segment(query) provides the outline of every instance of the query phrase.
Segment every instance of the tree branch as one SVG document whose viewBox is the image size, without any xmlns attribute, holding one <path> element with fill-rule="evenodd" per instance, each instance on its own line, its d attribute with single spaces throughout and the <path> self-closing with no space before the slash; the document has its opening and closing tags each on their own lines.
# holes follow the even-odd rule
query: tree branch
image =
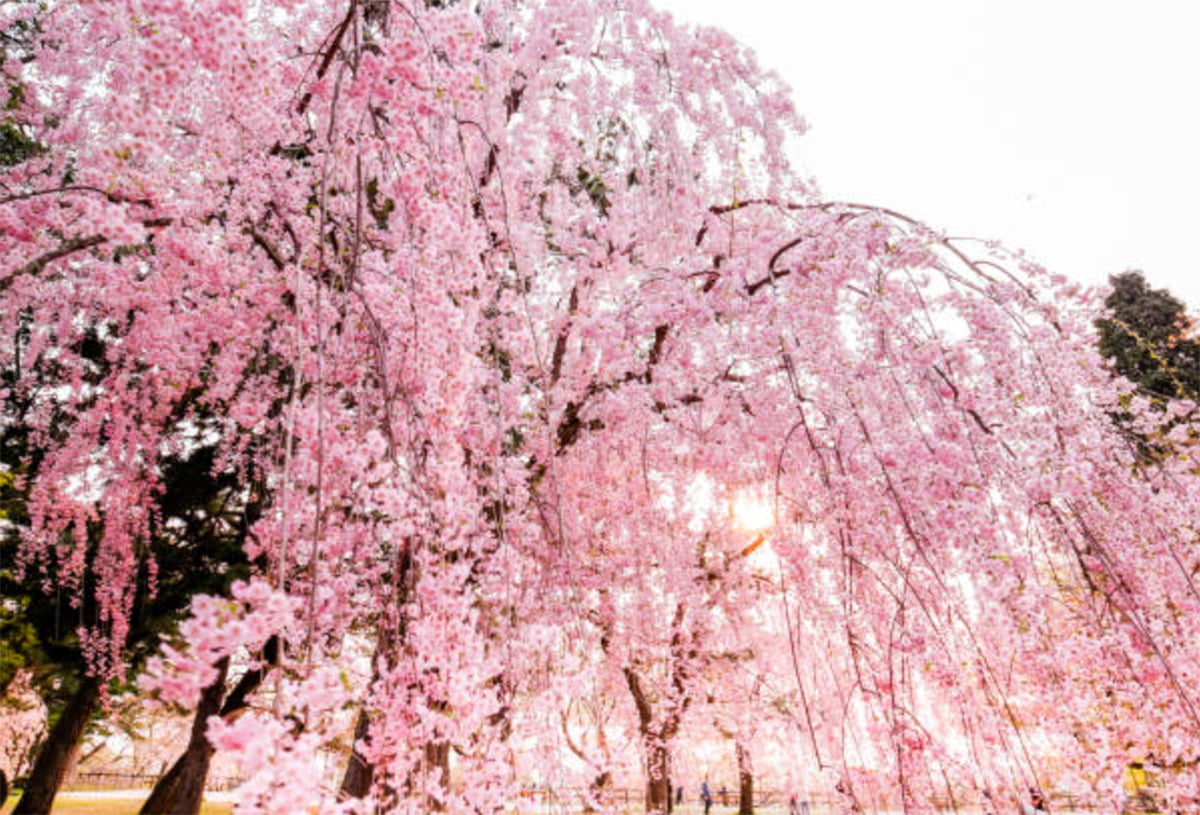
<svg viewBox="0 0 1200 815">
<path fill-rule="evenodd" d="M 35 276 L 41 273 L 45 267 L 54 261 L 71 254 L 100 245 L 108 241 L 106 236 L 99 234 L 75 238 L 65 242 L 58 247 L 32 260 L 16 270 L 0 281 L 0 293 L 7 291 L 18 279 L 24 276 Z"/>
<path fill-rule="evenodd" d="M 335 31 L 316 74 L 316 81 L 322 79 L 327 72 L 340 46 L 341 41 L 352 20 L 357 9 L 357 0 L 351 0 L 347 13 Z M 298 115 L 304 115 L 313 97 L 312 90 L 305 92 L 297 108 Z"/>
</svg>

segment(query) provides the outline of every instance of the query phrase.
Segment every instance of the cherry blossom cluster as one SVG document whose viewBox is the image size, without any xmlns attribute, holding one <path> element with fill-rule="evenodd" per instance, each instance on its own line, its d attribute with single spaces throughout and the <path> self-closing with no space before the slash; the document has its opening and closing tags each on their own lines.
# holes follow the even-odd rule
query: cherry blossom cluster
<svg viewBox="0 0 1200 815">
<path fill-rule="evenodd" d="M 246 770 L 238 811 L 498 811 L 533 763 L 567 753 L 558 770 L 600 803 L 614 772 L 637 762 L 658 810 L 689 742 L 726 742 L 747 774 L 783 742 L 813 768 L 811 780 L 859 805 L 927 811 L 946 784 L 1008 791 L 1048 784 L 1108 802 L 1130 760 L 1194 769 L 1200 741 L 1195 446 L 1186 424 L 1172 430 L 1176 455 L 1145 468 L 1130 441 L 1112 412 L 1149 413 L 1103 366 L 1091 342 L 1097 297 L 1000 248 L 952 240 L 896 210 L 826 201 L 787 161 L 784 141 L 805 131 L 782 83 L 724 33 L 683 29 L 642 0 L 487 2 L 130 0 L 55 5 L 41 16 L 37 58 L 2 69 L 27 88 L 14 111 L 42 148 L 0 175 L 0 358 L 12 375 L 1 421 L 27 424 L 40 454 L 21 464 L 30 513 L 20 560 L 29 578 L 77 594 L 94 583 L 98 614 L 79 631 L 97 675 L 120 677 L 139 579 L 153 584 L 167 462 L 215 448 L 215 471 L 236 481 L 225 506 L 262 505 L 243 533 L 255 576 L 221 596 L 200 595 L 141 681 L 144 689 L 179 705 L 194 701 L 231 656 L 269 670 L 250 712 L 207 722 L 209 740 Z M 734 509 L 746 494 L 769 504 L 770 526 L 749 531 Z M 1187 771 L 1163 776 L 1178 802 L 1200 794 Z M 371 770 L 361 788 L 349 783 L 348 760 Z"/>
</svg>

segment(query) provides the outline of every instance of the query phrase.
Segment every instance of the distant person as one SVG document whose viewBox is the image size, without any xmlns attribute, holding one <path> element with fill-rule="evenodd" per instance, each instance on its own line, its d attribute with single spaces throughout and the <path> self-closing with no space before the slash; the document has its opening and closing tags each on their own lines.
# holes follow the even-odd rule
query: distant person
<svg viewBox="0 0 1200 815">
<path fill-rule="evenodd" d="M 727 805 L 728 794 L 726 787 L 723 784 L 719 792 L 720 801 L 723 807 Z"/>
<path fill-rule="evenodd" d="M 712 795 L 706 778 L 702 783 L 700 792 L 704 807 L 704 811 L 705 815 L 709 815 L 713 801 Z"/>
<path fill-rule="evenodd" d="M 675 802 L 676 806 L 681 805 L 683 800 L 683 785 L 676 786 Z"/>
</svg>

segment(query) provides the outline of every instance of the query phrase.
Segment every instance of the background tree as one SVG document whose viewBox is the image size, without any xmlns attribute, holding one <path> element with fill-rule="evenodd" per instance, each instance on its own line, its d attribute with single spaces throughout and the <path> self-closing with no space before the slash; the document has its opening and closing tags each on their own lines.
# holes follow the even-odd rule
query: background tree
<svg viewBox="0 0 1200 815">
<path fill-rule="evenodd" d="M 32 446 L 34 437 L 24 413 L 38 397 L 13 389 L 4 407 L 11 418 L 0 441 L 0 458 L 13 475 L 0 490 L 9 521 L 0 550 L 13 568 L 0 575 L 6 606 L 4 611 L 5 637 L 51 708 L 53 725 L 29 775 L 19 807 L 32 813 L 47 809 L 71 765 L 91 719 L 98 713 L 106 679 L 88 662 L 79 631 L 96 624 L 98 579 L 90 562 L 84 566 L 77 589 L 69 593 L 53 586 L 54 562 L 21 563 L 17 552 L 21 535 L 29 533 L 28 493 L 17 486 L 35 483 L 44 452 Z M 165 455 L 160 462 L 163 488 L 155 500 L 155 515 L 147 537 L 147 551 L 141 564 L 134 604 L 122 646 L 122 678 L 132 678 L 170 635 L 196 594 L 227 594 L 231 582 L 248 576 L 244 546 L 247 531 L 261 505 L 261 498 L 240 493 L 243 483 L 218 467 L 213 444 L 195 440 L 204 436 L 204 419 L 191 415 L 184 423 L 192 439 L 182 454 Z M 86 525 L 90 537 L 102 535 L 103 519 Z M 55 434 L 69 434 L 69 417 L 61 416 Z M 89 548 L 87 558 L 96 557 L 94 548 Z"/>
<path fill-rule="evenodd" d="M 1112 290 L 1105 301 L 1108 316 L 1096 321 L 1100 351 L 1108 359 L 1113 371 L 1131 382 L 1137 390 L 1123 397 L 1122 410 L 1113 413 L 1114 421 L 1128 433 L 1129 439 L 1146 462 L 1161 461 L 1163 457 L 1174 454 L 1182 444 L 1193 444 L 1194 434 L 1191 428 L 1195 414 L 1195 403 L 1200 396 L 1200 341 L 1193 335 L 1191 319 L 1184 304 L 1165 290 L 1151 288 L 1139 271 L 1130 271 L 1110 277 Z"/>
<path fill-rule="evenodd" d="M 1160 405 L 1168 399 L 1200 399 L 1200 342 L 1192 334 L 1193 325 L 1184 303 L 1164 289 L 1153 289 L 1140 271 L 1129 271 L 1110 277 L 1111 291 L 1104 301 L 1110 315 L 1097 321 L 1101 354 L 1110 360 L 1114 370 L 1137 385 L 1142 393 Z"/>
</svg>

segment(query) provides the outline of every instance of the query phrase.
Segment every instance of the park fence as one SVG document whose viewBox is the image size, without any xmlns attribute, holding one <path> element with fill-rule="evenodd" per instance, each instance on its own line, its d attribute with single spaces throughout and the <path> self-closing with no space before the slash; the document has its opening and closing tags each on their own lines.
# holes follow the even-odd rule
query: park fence
<svg viewBox="0 0 1200 815">
<path fill-rule="evenodd" d="M 516 810 L 573 813 L 588 811 L 589 804 L 601 812 L 636 812 L 644 802 L 645 790 L 640 787 L 621 787 L 604 790 L 598 801 L 589 800 L 590 793 L 587 787 L 525 787 L 517 793 Z M 160 774 L 114 771 L 86 771 L 75 773 L 67 782 L 65 789 L 84 790 L 149 789 L 159 780 Z M 770 788 L 755 791 L 753 801 L 754 811 L 786 811 L 790 793 L 783 790 Z M 740 809 L 741 799 L 738 790 L 712 790 L 714 815 L 722 815 Z M 1070 794 L 1051 794 L 1051 802 L 1054 812 L 1088 812 L 1093 810 Z M 933 801 L 939 811 L 971 813 L 977 810 L 974 802 L 943 796 Z M 244 781 L 243 777 L 232 775 L 211 775 L 206 786 L 208 792 L 232 791 Z M 832 796 L 814 795 L 808 798 L 813 813 L 838 812 L 838 799 Z M 685 789 L 682 799 L 683 809 L 693 811 L 700 805 L 698 790 Z"/>
<path fill-rule="evenodd" d="M 157 782 L 161 774 L 114 771 L 82 771 L 76 773 L 67 780 L 63 788 L 73 790 L 140 789 L 151 789 Z M 244 781 L 243 777 L 210 775 L 205 788 L 212 792 L 233 790 Z"/>
<path fill-rule="evenodd" d="M 586 811 L 590 803 L 598 812 L 638 812 L 645 799 L 645 789 L 640 787 L 609 788 L 600 795 L 599 800 L 589 801 L 589 789 L 582 787 L 561 787 L 557 788 L 527 787 L 518 793 L 517 810 L 522 811 L 577 813 Z M 787 812 L 791 792 L 780 789 L 754 790 L 753 807 L 754 811 Z M 966 795 L 956 798 L 947 795 L 935 797 L 933 803 L 936 809 L 943 812 L 977 813 L 979 809 L 978 802 Z M 713 815 L 723 815 L 741 808 L 741 794 L 735 790 L 712 789 Z M 1052 811 L 1082 813 L 1096 811 L 1075 796 L 1067 793 L 1051 793 L 1050 798 Z M 840 812 L 841 798 L 831 795 L 808 795 L 811 813 Z M 696 811 L 700 805 L 698 789 L 685 789 L 682 798 L 682 809 L 689 813 Z"/>
</svg>

